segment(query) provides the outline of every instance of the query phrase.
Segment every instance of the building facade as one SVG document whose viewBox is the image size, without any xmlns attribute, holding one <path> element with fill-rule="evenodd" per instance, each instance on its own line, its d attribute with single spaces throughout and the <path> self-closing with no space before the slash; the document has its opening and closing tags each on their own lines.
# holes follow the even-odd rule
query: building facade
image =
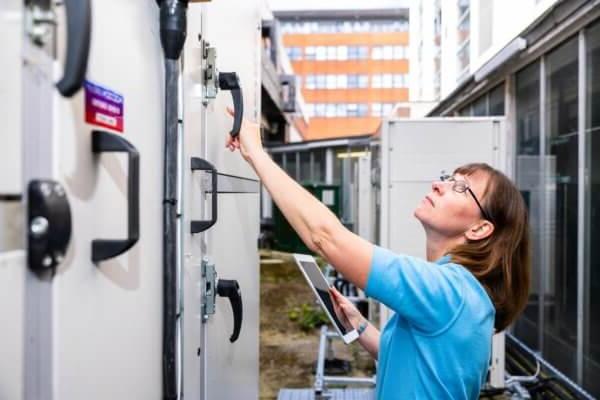
<svg viewBox="0 0 600 400">
<path fill-rule="evenodd" d="M 287 11 L 274 12 L 279 21 L 283 39 L 306 104 L 306 114 L 310 119 L 304 139 L 309 140 L 370 134 L 377 130 L 382 116 L 390 114 L 397 103 L 408 101 L 409 95 L 409 58 L 408 9 L 386 9 L 385 10 Z M 401 109 L 396 111 L 401 115 L 408 115 L 408 109 Z"/>
<path fill-rule="evenodd" d="M 511 173 L 529 208 L 529 220 L 533 246 L 533 277 L 529 301 L 524 313 L 511 329 L 511 334 L 545 362 L 545 367 L 581 387 L 592 396 L 600 396 L 600 274 L 600 171 L 600 86 L 600 8 L 597 2 L 580 0 L 560 1 L 473 1 L 468 3 L 461 0 L 453 4 L 455 11 L 464 6 L 469 7 L 469 60 L 465 67 L 461 66 L 460 46 L 441 55 L 441 100 L 428 114 L 432 116 L 468 116 L 505 115 L 514 159 Z M 442 46 L 446 52 L 443 34 L 459 36 L 458 24 L 447 20 L 442 8 Z M 491 10 L 483 11 L 482 4 L 492 9 L 494 15 L 490 26 L 484 23 Z"/>
</svg>

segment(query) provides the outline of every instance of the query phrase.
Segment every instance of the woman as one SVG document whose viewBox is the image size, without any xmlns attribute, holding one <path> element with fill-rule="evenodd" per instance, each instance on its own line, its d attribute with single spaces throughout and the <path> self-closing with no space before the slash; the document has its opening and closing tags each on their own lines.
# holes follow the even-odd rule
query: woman
<svg viewBox="0 0 600 400">
<path fill-rule="evenodd" d="M 352 304 L 333 288 L 332 295 L 338 313 L 346 326 L 360 331 L 359 342 L 378 362 L 377 385 L 377 399 L 476 399 L 485 380 L 490 359 L 492 333 L 506 328 L 521 312 L 527 302 L 530 274 L 527 212 L 519 191 L 503 174 L 485 164 L 473 164 L 458 168 L 452 175 L 433 182 L 430 193 L 423 198 L 414 213 L 425 229 L 427 260 L 394 253 L 370 243 L 346 229 L 329 209 L 307 192 L 274 163 L 262 147 L 259 125 L 244 121 L 239 138 L 228 138 L 226 145 L 231 151 L 238 149 L 260 178 L 279 208 L 307 246 L 325 259 L 347 279 L 395 312 L 381 333 L 363 318 Z"/>
</svg>

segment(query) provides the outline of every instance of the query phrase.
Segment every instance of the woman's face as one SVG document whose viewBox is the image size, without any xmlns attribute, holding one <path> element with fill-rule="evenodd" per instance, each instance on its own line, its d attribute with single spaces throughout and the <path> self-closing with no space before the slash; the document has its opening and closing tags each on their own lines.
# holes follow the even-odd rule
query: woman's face
<svg viewBox="0 0 600 400">
<path fill-rule="evenodd" d="M 414 213 L 415 217 L 421 222 L 427 231 L 432 231 L 445 237 L 452 238 L 461 236 L 473 226 L 484 219 L 476 202 L 467 190 L 462 193 L 453 190 L 454 182 L 433 181 L 431 191 L 421 200 Z M 474 193 L 481 204 L 483 200 L 483 194 L 485 190 L 488 177 L 484 172 L 475 172 L 467 177 L 459 174 L 452 175 L 456 181 L 463 180 L 467 182 L 468 186 Z"/>
</svg>

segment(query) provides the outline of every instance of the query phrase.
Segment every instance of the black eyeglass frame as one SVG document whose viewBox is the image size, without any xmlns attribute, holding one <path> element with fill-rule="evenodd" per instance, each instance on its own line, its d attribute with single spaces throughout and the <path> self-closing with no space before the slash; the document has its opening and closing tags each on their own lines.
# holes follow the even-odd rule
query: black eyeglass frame
<svg viewBox="0 0 600 400">
<path fill-rule="evenodd" d="M 471 189 L 467 180 L 459 180 L 455 179 L 452 175 L 446 174 L 442 172 L 440 177 L 440 181 L 445 182 L 454 182 L 452 189 L 459 193 L 463 193 L 467 190 L 475 201 L 482 214 L 487 221 L 493 222 L 490 216 L 484 209 L 474 193 Z M 465 187 L 463 190 L 456 190 L 456 183 L 460 183 L 458 182 L 463 182 Z"/>
</svg>

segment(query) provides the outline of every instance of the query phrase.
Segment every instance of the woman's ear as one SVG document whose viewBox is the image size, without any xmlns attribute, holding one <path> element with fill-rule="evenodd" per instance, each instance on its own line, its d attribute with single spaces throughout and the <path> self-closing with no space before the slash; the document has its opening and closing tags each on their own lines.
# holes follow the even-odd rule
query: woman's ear
<svg viewBox="0 0 600 400">
<path fill-rule="evenodd" d="M 484 220 L 474 225 L 465 232 L 465 236 L 468 240 L 475 241 L 481 240 L 486 238 L 490 236 L 494 231 L 494 226 L 490 221 Z"/>
</svg>

